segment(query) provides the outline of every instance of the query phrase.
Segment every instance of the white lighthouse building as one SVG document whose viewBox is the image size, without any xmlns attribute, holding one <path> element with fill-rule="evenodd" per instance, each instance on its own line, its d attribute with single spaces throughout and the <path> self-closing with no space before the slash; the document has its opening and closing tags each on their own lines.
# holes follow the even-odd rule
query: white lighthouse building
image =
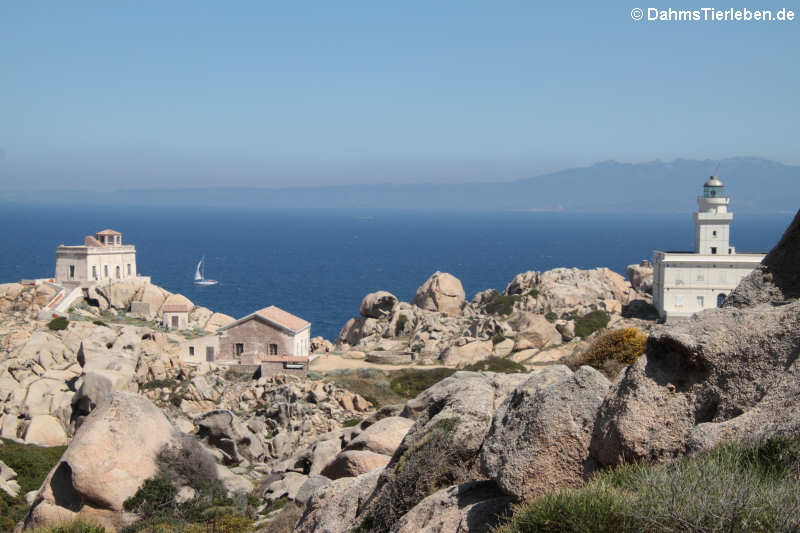
<svg viewBox="0 0 800 533">
<path fill-rule="evenodd" d="M 711 176 L 704 185 L 703 194 L 698 200 L 698 211 L 694 213 L 695 229 L 695 252 L 676 252 L 654 251 L 653 303 L 662 319 L 669 321 L 688 317 L 701 310 L 719 306 L 744 277 L 760 264 L 766 254 L 756 253 L 737 254 L 730 240 L 730 225 L 734 214 L 728 210 L 730 199 L 725 193 L 724 184 L 715 176 Z"/>
</svg>

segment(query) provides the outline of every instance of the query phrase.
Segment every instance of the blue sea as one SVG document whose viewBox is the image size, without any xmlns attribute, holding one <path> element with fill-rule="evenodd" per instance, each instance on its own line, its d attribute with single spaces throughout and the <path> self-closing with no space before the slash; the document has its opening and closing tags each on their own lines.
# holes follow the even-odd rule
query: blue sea
<svg viewBox="0 0 800 533">
<path fill-rule="evenodd" d="M 358 314 L 362 296 L 382 288 L 409 302 L 418 288 L 436 269 L 452 273 L 462 281 L 468 298 L 487 287 L 502 290 L 515 274 L 529 270 L 545 270 L 561 266 L 587 268 L 605 266 L 623 274 L 627 265 L 651 257 L 653 249 L 692 250 L 694 234 L 691 213 L 648 215 L 611 215 L 556 213 L 454 213 L 318 210 L 280 210 L 189 208 L 0 205 L 0 283 L 54 275 L 55 249 L 60 244 L 82 244 L 84 236 L 108 227 L 123 232 L 123 242 L 136 245 L 139 273 L 151 276 L 154 283 L 212 309 L 238 318 L 264 306 L 276 305 L 312 322 L 312 336 L 321 335 L 333 341 L 347 319 Z M 735 215 L 732 239 L 738 251 L 767 251 L 776 244 L 793 215 Z M 206 259 L 206 276 L 220 281 L 217 286 L 201 287 L 192 284 L 195 265 L 203 255 Z"/>
</svg>

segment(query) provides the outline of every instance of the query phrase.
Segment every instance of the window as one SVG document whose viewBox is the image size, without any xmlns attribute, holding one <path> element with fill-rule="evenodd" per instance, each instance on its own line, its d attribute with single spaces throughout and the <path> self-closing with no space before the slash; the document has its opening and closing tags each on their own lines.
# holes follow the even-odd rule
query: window
<svg viewBox="0 0 800 533">
<path fill-rule="evenodd" d="M 699 281 L 704 281 L 704 272 L 701 270 L 697 272 L 697 276 L 696 280 Z"/>
<path fill-rule="evenodd" d="M 717 248 L 715 247 L 711 247 L 711 254 L 717 254 Z"/>
<path fill-rule="evenodd" d="M 133 275 L 132 274 L 131 264 L 127 264 L 127 275 L 129 276 Z"/>
<path fill-rule="evenodd" d="M 732 249 L 730 248 L 729 247 L 728 252 L 729 255 L 732 254 Z"/>
<path fill-rule="evenodd" d="M 717 297 L 717 307 L 722 307 L 722 303 L 723 304 L 726 297 L 726 295 L 722 293 L 719 293 Z"/>
<path fill-rule="evenodd" d="M 121 275 L 121 271 L 120 266 L 116 266 L 116 278 L 119 279 L 120 279 Z"/>
<path fill-rule="evenodd" d="M 69 277 L 70 279 L 74 279 L 75 277 L 75 265 L 69 265 Z"/>
<path fill-rule="evenodd" d="M 278 347 L 277 344 L 270 344 L 269 347 L 269 355 L 277 355 L 278 351 Z"/>
<path fill-rule="evenodd" d="M 104 265 L 104 277 L 107 278 L 109 277 L 108 265 Z"/>
<path fill-rule="evenodd" d="M 704 297 L 702 296 L 697 296 L 697 304 L 698 308 L 703 309 L 704 307 Z"/>
<path fill-rule="evenodd" d="M 237 356 L 241 355 L 244 351 L 244 344 L 242 343 L 236 343 L 234 346 L 234 352 L 236 356 Z"/>
<path fill-rule="evenodd" d="M 92 266 L 92 276 L 94 280 L 96 280 L 98 279 L 97 270 L 97 266 Z"/>
<path fill-rule="evenodd" d="M 683 295 L 676 295 L 675 298 L 675 307 L 683 307 L 684 303 L 684 300 Z"/>
<path fill-rule="evenodd" d="M 717 235 L 717 231 L 715 230 L 713 231 L 712 232 L 712 236 L 716 237 Z"/>
<path fill-rule="evenodd" d="M 213 346 L 210 346 L 206 347 L 206 361 L 210 362 L 215 360 L 214 359 L 214 348 Z"/>
<path fill-rule="evenodd" d="M 193 357 L 195 355 L 195 351 L 193 346 L 190 346 L 189 349 L 189 356 Z"/>
</svg>

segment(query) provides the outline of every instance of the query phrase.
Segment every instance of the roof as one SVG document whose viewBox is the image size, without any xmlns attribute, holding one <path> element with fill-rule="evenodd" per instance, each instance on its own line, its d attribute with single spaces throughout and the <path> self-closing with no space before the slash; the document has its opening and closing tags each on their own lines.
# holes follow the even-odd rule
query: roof
<svg viewBox="0 0 800 533">
<path fill-rule="evenodd" d="M 121 233 L 111 229 L 106 229 L 96 233 L 98 234 L 96 235 L 121 235 Z"/>
<path fill-rule="evenodd" d="M 162 308 L 162 312 L 191 312 L 191 307 L 187 305 L 183 304 L 173 304 L 171 305 L 164 305 Z"/>
<path fill-rule="evenodd" d="M 718 176 L 712 176 L 705 182 L 704 186 L 708 187 L 712 186 L 716 187 L 720 187 L 724 186 L 723 182 L 716 177 Z"/>
<path fill-rule="evenodd" d="M 275 306 L 270 306 L 255 312 L 260 316 L 294 331 L 299 331 L 311 325 L 305 320 L 279 308 Z"/>
<path fill-rule="evenodd" d="M 292 332 L 297 333 L 308 328 L 311 324 L 307 321 L 275 306 L 269 306 L 249 314 L 218 329 L 218 331 L 227 330 L 252 318 L 257 317 L 262 319 L 267 322 Z"/>
<path fill-rule="evenodd" d="M 104 246 L 104 244 L 97 240 L 95 237 L 91 236 L 86 236 L 84 242 L 84 246 L 97 247 Z"/>
</svg>

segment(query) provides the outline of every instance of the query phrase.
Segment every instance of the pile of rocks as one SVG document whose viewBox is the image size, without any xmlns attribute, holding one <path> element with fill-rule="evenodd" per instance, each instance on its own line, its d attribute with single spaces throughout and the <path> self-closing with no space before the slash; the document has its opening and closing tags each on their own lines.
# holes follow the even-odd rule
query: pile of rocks
<svg viewBox="0 0 800 533">
<path fill-rule="evenodd" d="M 611 325 L 617 327 L 630 323 L 646 328 L 653 323 L 622 317 L 623 311 L 640 306 L 649 307 L 650 296 L 644 292 L 652 283 L 652 266 L 648 285 L 647 264 L 632 265 L 631 275 L 636 284 L 636 289 L 621 276 L 606 268 L 587 270 L 561 268 L 543 272 L 528 272 L 516 275 L 501 294 L 491 289 L 479 293 L 467 303 L 461 282 L 451 274 L 436 272 L 418 289 L 412 303 L 401 302 L 391 293 L 380 291 L 366 295 L 362 300 L 359 317 L 350 319 L 340 331 L 335 347 L 348 357 L 361 358 L 380 353 L 405 354 L 411 359 L 461 367 L 491 356 L 510 357 L 517 361 L 527 361 L 544 351 L 559 350 L 548 359 L 558 359 L 585 347 L 579 343 L 564 346 L 575 338 L 574 318 L 597 309 L 611 314 Z"/>
</svg>

